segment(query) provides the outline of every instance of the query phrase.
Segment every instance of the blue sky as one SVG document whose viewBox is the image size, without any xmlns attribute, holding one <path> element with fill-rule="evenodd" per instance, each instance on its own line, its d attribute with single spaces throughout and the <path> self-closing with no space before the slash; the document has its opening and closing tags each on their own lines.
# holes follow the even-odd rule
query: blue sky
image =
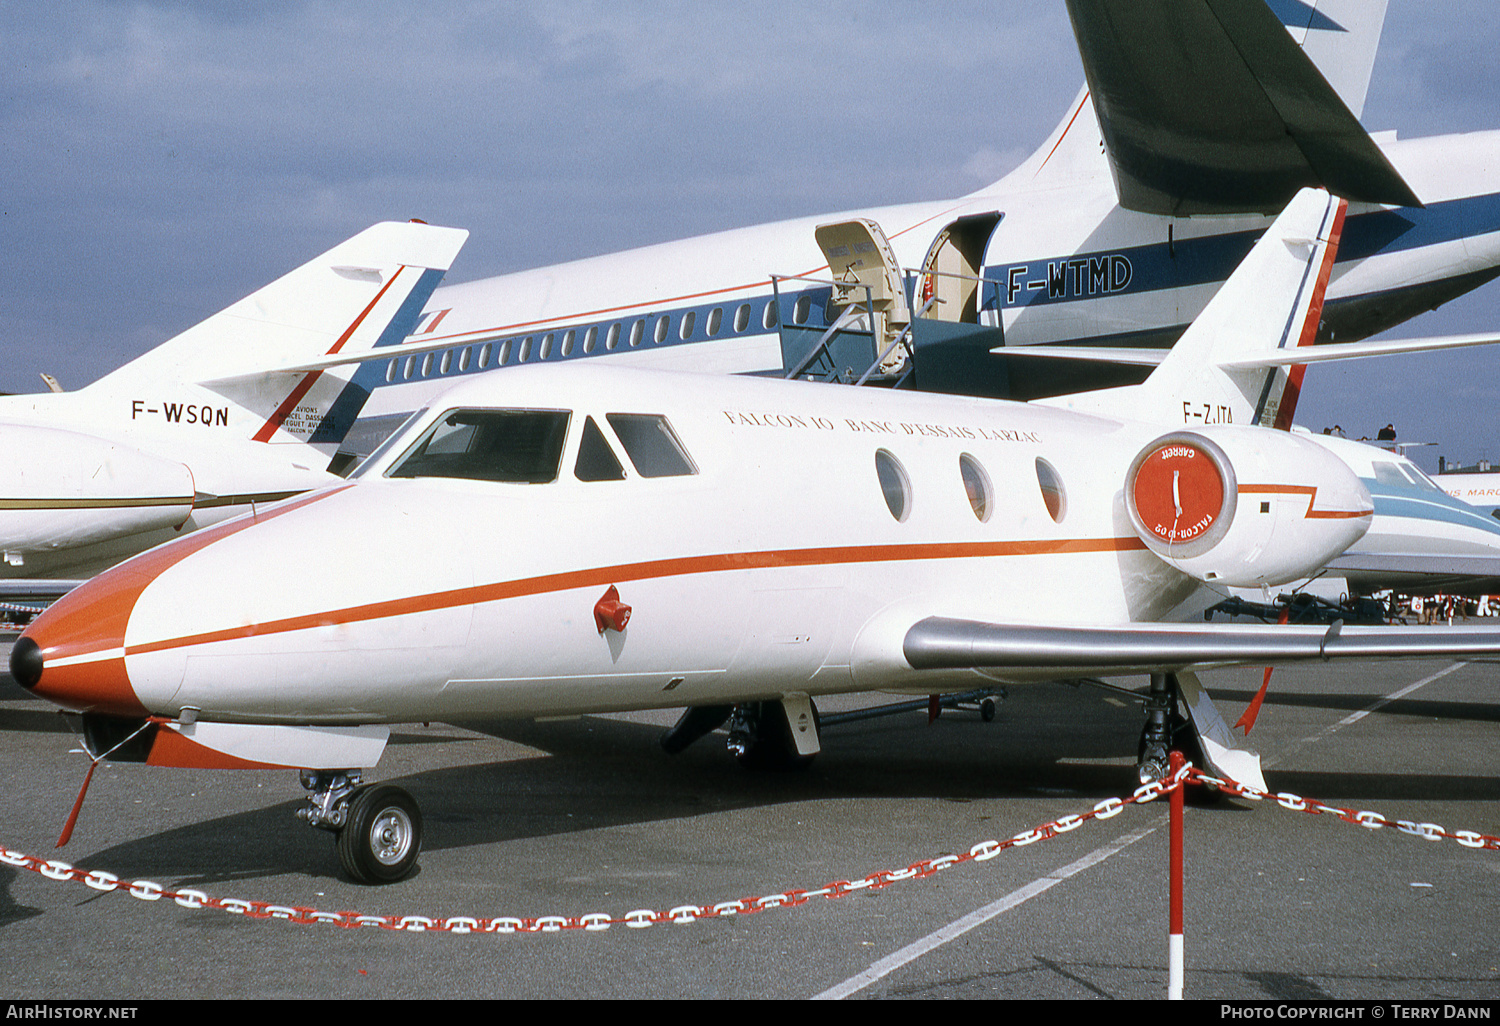
<svg viewBox="0 0 1500 1026">
<path fill-rule="evenodd" d="M 78 388 L 377 220 L 418 217 L 473 232 L 448 280 L 459 281 L 741 225 L 870 204 L 961 195 L 997 178 L 1042 142 L 1083 80 L 1062 2 L 609 3 L 599 2 L 397 4 L 384 2 L 73 2 L 55 6 L 0 0 L 7 59 L 0 69 L 0 319 L 0 391 L 39 391 L 42 371 Z M 1407 137 L 1500 127 L 1500 27 L 1492 0 L 1393 0 L 1363 120 Z M 1472 352 L 1310 368 L 1298 421 L 1316 429 L 1337 421 L 1355 436 L 1394 420 L 1404 438 L 1436 441 L 1418 460 L 1500 458 L 1500 352 Z M 1500 330 L 1500 282 L 1395 331 L 1395 335 Z"/>
</svg>

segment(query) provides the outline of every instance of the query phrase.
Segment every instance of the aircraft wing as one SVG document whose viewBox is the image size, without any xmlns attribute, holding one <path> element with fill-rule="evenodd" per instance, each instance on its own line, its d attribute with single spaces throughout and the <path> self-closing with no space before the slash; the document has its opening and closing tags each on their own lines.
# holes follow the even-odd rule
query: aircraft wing
<svg viewBox="0 0 1500 1026">
<path fill-rule="evenodd" d="M 902 652 L 915 669 L 979 668 L 1014 672 L 1019 679 L 1096 674 L 1175 673 L 1235 665 L 1269 665 L 1340 658 L 1500 658 L 1500 628 L 1442 627 L 1300 626 L 1296 625 L 1139 623 L 1102 627 L 998 624 L 932 616 L 917 623 L 906 632 Z"/>
<path fill-rule="evenodd" d="M 1329 563 L 1326 569 L 1330 575 L 1343 577 L 1363 591 L 1372 591 L 1390 588 L 1405 593 L 1437 593 L 1471 595 L 1500 593 L 1500 556 L 1384 553 L 1347 553 Z"/>
<path fill-rule="evenodd" d="M 24 614 L 36 614 L 77 586 L 86 582 L 79 580 L 22 579 L 0 580 L 0 611 Z"/>
<path fill-rule="evenodd" d="M 31 600 L 54 601 L 85 582 L 81 580 L 47 579 L 16 579 L 0 580 L 0 600 Z"/>
<path fill-rule="evenodd" d="M 1127 5 L 1106 0 L 1066 0 L 1122 206 L 1149 213 L 1173 215 L 1280 211 L 1301 186 L 1320 186 L 1349 200 L 1408 206 L 1423 205 L 1264 0 L 1135 0 Z"/>
<path fill-rule="evenodd" d="M 1218 366 L 1229 371 L 1419 353 L 1459 348 L 1500 344 L 1500 335 L 1490 332 L 1458 335 L 1324 344 L 1280 349 L 1218 361 Z M 989 351 L 998 355 L 1075 360 L 1141 366 L 1157 366 L 1165 360 L 1168 350 L 1130 347 L 1031 345 L 995 347 Z"/>
</svg>

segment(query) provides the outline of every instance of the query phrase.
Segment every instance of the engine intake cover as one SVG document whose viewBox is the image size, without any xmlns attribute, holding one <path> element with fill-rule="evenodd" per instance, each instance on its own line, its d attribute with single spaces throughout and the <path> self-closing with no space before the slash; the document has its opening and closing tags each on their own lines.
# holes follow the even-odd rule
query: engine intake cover
<svg viewBox="0 0 1500 1026">
<path fill-rule="evenodd" d="M 1154 542 L 1176 558 L 1186 558 L 1209 551 L 1230 529 L 1236 510 L 1237 483 L 1231 462 L 1219 447 L 1201 436 L 1184 433 L 1159 439 L 1136 456 L 1127 479 L 1130 488 L 1128 507 L 1137 530 L 1148 544 Z"/>
<path fill-rule="evenodd" d="M 1164 435 L 1146 446 L 1133 460 L 1126 475 L 1124 499 L 1133 528 L 1148 548 L 1174 567 L 1200 580 L 1240 587 L 1275 585 L 1310 576 L 1357 541 L 1368 528 L 1373 507 L 1368 491 L 1349 467 L 1322 447 L 1290 433 L 1255 427 L 1219 426 Z"/>
</svg>

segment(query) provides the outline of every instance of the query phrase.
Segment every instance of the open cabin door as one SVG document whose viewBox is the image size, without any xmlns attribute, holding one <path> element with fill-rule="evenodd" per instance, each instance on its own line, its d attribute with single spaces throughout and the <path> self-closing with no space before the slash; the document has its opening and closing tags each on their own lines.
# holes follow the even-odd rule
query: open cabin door
<svg viewBox="0 0 1500 1026">
<path fill-rule="evenodd" d="M 930 299 L 934 301 L 924 318 L 953 323 L 978 324 L 983 259 L 990 237 L 1004 215 L 997 212 L 962 217 L 951 223 L 938 234 L 929 249 L 921 269 L 919 307 Z"/>
<path fill-rule="evenodd" d="M 994 211 L 961 217 L 941 229 L 930 246 L 917 279 L 916 307 L 921 311 L 912 324 L 914 351 L 914 385 L 919 390 L 1003 398 L 1011 395 L 1007 359 L 991 355 L 991 350 L 1004 344 L 1003 327 L 980 324 L 980 308 L 984 300 L 983 259 L 991 237 L 1004 215 Z"/>
<path fill-rule="evenodd" d="M 815 229 L 815 238 L 829 266 L 831 276 L 836 283 L 829 304 L 838 311 L 853 308 L 855 318 L 867 316 L 869 311 L 859 309 L 868 303 L 876 320 L 874 334 L 877 345 L 882 349 L 889 345 L 910 322 L 910 312 L 903 285 L 901 269 L 880 226 L 871 219 L 853 220 L 819 226 Z M 867 322 L 863 330 L 871 330 Z"/>
<path fill-rule="evenodd" d="M 989 351 L 1004 344 L 1003 328 L 979 323 L 984 296 L 983 261 L 990 239 L 1003 216 L 999 211 L 957 218 L 937 233 L 920 270 L 908 279 L 878 223 L 862 218 L 817 226 L 814 235 L 829 268 L 828 277 L 773 278 L 779 311 L 785 306 L 779 325 L 786 376 L 862 383 L 872 381 L 935 392 L 1001 397 L 1010 395 L 1008 360 Z M 781 290 L 788 281 L 798 284 L 797 299 L 788 305 Z"/>
</svg>

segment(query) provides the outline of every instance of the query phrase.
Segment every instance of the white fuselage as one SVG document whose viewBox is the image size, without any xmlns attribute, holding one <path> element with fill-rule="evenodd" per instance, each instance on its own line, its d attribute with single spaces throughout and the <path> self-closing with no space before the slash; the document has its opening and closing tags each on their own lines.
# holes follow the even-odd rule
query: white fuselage
<svg viewBox="0 0 1500 1026">
<path fill-rule="evenodd" d="M 942 691 L 984 679 L 972 671 L 916 671 L 902 653 L 910 625 L 931 615 L 1042 624 L 1121 624 L 1158 619 L 1201 586 L 1148 549 L 1132 528 L 1122 493 L 1126 467 L 1163 428 L 1004 402 L 754 379 L 635 372 L 599 367 L 519 371 L 458 387 L 347 482 L 141 555 L 57 604 L 37 626 L 49 666 L 37 692 L 60 702 L 71 681 L 87 679 L 91 697 L 70 703 L 109 712 L 248 722 L 354 724 L 702 705 L 780 696 L 908 687 Z M 471 411 L 563 412 L 567 435 L 548 481 L 531 483 L 400 475 L 417 438 Z M 1284 508 L 1318 533 L 1321 550 L 1304 556 L 1312 567 L 1359 536 L 1368 521 L 1368 497 L 1351 474 L 1308 483 L 1305 467 L 1291 465 L 1273 482 L 1241 474 L 1241 520 Z M 666 419 L 694 470 L 652 477 L 624 439 L 621 413 Z M 591 421 L 619 460 L 624 476 L 595 480 L 583 451 Z M 624 630 L 598 628 L 593 608 L 612 585 L 633 612 Z M 1291 445 L 1285 433 L 1238 427 L 1246 436 Z M 1056 668 L 1006 674 L 1012 680 L 1055 678 Z M 881 475 L 888 456 L 902 469 Z"/>
<path fill-rule="evenodd" d="M 1438 474 L 1432 480 L 1442 488 L 1445 493 L 1468 504 L 1485 509 L 1500 508 L 1500 472 L 1484 471 L 1472 473 L 1456 473 Z"/>
<path fill-rule="evenodd" d="M 280 445 L 249 445 L 244 440 L 256 427 L 249 412 L 200 387 L 168 384 L 168 397 L 101 394 L 100 390 L 0 398 L 0 434 L 14 454 L 0 471 L 0 578 L 88 577 L 135 553 L 270 502 L 336 481 L 313 451 Z"/>
</svg>

